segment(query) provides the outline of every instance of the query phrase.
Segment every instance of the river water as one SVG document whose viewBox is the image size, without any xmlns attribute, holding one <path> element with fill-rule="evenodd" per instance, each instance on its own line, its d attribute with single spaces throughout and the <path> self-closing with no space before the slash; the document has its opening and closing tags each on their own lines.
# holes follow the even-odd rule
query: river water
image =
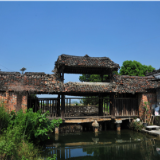
<svg viewBox="0 0 160 160">
<path fill-rule="evenodd" d="M 57 154 L 57 160 L 113 160 L 160 160 L 160 139 L 147 135 L 143 133 L 139 133 L 131 130 L 122 130 L 120 133 L 115 131 L 107 130 L 109 131 L 103 131 L 96 134 L 94 132 L 72 133 L 56 135 L 51 135 L 49 140 L 45 143 L 44 149 L 44 153 L 42 156 L 46 159 L 45 157 L 52 157 L 53 154 Z"/>
</svg>

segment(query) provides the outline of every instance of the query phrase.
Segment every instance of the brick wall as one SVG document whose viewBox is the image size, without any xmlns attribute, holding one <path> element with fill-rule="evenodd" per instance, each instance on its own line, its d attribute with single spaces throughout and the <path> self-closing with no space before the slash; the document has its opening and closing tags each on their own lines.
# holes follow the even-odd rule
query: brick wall
<svg viewBox="0 0 160 160">
<path fill-rule="evenodd" d="M 21 107 L 24 112 L 27 108 L 27 105 L 28 95 L 23 95 L 22 98 L 22 102 Z"/>
<path fill-rule="evenodd" d="M 0 92 L 0 101 L 3 102 L 5 107 L 9 112 L 13 110 L 17 111 L 21 109 L 25 110 L 26 108 L 27 110 L 27 98 L 28 98 L 27 94 L 24 94 L 23 92 L 23 94 L 11 92 Z"/>
<path fill-rule="evenodd" d="M 156 93 L 139 93 L 138 96 L 139 113 L 139 115 L 140 119 L 144 121 L 144 102 L 148 102 L 151 104 L 147 106 L 148 110 L 148 112 L 146 114 L 146 120 L 149 124 L 151 115 L 153 113 L 152 108 L 152 106 L 156 104 L 157 102 L 157 97 Z"/>
</svg>

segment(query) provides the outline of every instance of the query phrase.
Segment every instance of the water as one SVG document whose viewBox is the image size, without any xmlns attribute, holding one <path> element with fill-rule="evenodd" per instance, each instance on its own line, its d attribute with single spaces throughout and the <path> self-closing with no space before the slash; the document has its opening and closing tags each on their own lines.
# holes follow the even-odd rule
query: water
<svg viewBox="0 0 160 160">
<path fill-rule="evenodd" d="M 45 151 L 43 157 L 52 157 L 53 154 L 57 154 L 57 160 L 113 160 L 159 160 L 160 158 L 160 139 L 140 133 L 135 132 L 130 130 L 122 130 L 120 134 L 115 131 L 106 131 L 100 132 L 96 134 L 92 132 L 74 133 L 66 134 L 61 134 L 57 136 L 53 135 L 51 135 L 51 139 L 47 141 L 44 147 L 45 147 Z"/>
</svg>

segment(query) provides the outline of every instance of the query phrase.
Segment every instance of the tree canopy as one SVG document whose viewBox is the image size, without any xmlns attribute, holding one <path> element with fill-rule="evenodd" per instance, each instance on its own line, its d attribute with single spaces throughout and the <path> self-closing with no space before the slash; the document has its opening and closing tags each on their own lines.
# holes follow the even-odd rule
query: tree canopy
<svg viewBox="0 0 160 160">
<path fill-rule="evenodd" d="M 101 82 L 101 76 L 97 74 L 82 74 L 82 76 L 79 76 L 79 80 L 82 82 Z M 105 81 L 108 76 L 109 75 L 103 75 L 103 81 Z M 118 72 L 117 71 L 113 71 L 113 74 L 118 74 Z"/>
<path fill-rule="evenodd" d="M 101 82 L 101 78 L 100 75 L 94 74 L 81 74 L 83 75 L 79 77 L 79 80 L 82 82 Z M 108 76 L 106 75 L 104 75 L 103 78 L 103 80 Z"/>
<path fill-rule="evenodd" d="M 119 73 L 114 71 L 113 74 L 125 75 L 134 76 L 145 76 L 147 70 L 149 72 L 153 72 L 153 71 L 155 68 L 150 65 L 149 66 L 145 65 L 142 65 L 141 63 L 134 60 L 135 61 L 127 60 L 125 61 L 124 61 L 122 66 L 121 67 L 119 71 Z M 100 75 L 96 74 L 82 74 L 82 76 L 79 76 L 79 80 L 82 82 L 101 82 L 101 78 Z M 105 80 L 108 76 L 109 75 L 104 75 L 103 77 L 103 81 L 105 81 Z"/>
<path fill-rule="evenodd" d="M 21 73 L 24 74 L 24 71 L 27 69 L 24 67 L 19 70 L 23 72 Z"/>
<path fill-rule="evenodd" d="M 119 74 L 122 75 L 137 76 L 145 76 L 146 71 L 151 72 L 156 68 L 153 68 L 150 64 L 149 66 L 145 65 L 142 65 L 141 63 L 134 60 L 135 61 L 127 60 L 123 62 L 123 64 L 120 69 Z"/>
</svg>

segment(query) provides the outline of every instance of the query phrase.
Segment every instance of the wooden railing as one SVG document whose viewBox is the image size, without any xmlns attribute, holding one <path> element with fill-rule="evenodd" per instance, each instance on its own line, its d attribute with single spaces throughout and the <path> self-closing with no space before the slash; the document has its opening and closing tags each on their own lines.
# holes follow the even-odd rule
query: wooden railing
<svg viewBox="0 0 160 160">
<path fill-rule="evenodd" d="M 59 116 L 57 114 L 57 98 L 31 98 L 29 99 L 28 100 L 28 108 L 33 108 L 33 111 L 36 112 L 41 109 L 42 111 L 42 113 L 44 113 L 48 111 L 49 111 L 49 117 L 55 117 Z"/>
<path fill-rule="evenodd" d="M 107 115 L 118 116 L 138 116 L 138 102 L 137 98 L 118 98 L 114 99 L 104 98 L 106 99 L 99 98 L 99 104 L 93 105 L 89 105 L 91 104 L 86 105 L 83 103 L 77 105 L 77 104 L 70 103 L 72 99 L 83 99 L 81 98 L 65 98 L 65 104 L 64 117 L 73 117 L 92 116 L 109 116 Z M 49 111 L 49 117 L 61 117 L 62 115 L 61 109 L 62 109 L 61 99 L 55 98 L 44 98 L 32 99 L 32 98 L 28 100 L 28 108 L 32 107 L 35 112 L 40 109 L 42 110 L 42 113 L 46 113 L 44 112 Z"/>
</svg>

